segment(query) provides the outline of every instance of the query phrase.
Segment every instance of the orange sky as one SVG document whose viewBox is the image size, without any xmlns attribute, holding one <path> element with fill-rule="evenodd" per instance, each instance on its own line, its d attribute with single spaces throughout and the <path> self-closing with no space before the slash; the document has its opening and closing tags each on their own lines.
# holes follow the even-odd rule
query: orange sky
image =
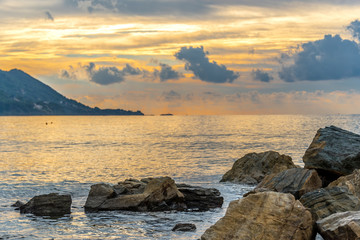
<svg viewBox="0 0 360 240">
<path fill-rule="evenodd" d="M 82 0 L 18 1 L 0 0 L 0 63 L 2 71 L 19 68 L 49 85 L 67 97 L 73 98 L 91 106 L 140 110 L 147 114 L 170 112 L 177 114 L 271 114 L 294 113 L 360 113 L 358 102 L 360 94 L 359 77 L 354 69 L 354 74 L 335 74 L 336 81 L 327 75 L 312 79 L 300 79 L 290 80 L 278 76 L 283 67 L 282 56 L 287 56 L 287 64 L 297 64 L 296 56 L 303 51 L 302 44 L 324 39 L 325 34 L 338 34 L 344 39 L 358 43 L 346 27 L 360 16 L 360 3 L 356 1 L 298 1 L 272 0 L 256 1 L 242 0 L 238 1 L 142 0 Z M 189 50 L 184 58 L 176 57 L 183 47 Z M 205 55 L 196 63 L 201 45 Z M 255 75 L 256 69 L 262 74 Z M 321 52 L 316 59 L 321 60 Z"/>
</svg>

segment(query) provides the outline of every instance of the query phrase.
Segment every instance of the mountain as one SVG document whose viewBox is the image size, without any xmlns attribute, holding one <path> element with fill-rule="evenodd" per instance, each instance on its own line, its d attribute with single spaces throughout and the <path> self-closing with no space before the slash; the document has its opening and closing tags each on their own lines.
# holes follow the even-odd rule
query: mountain
<svg viewBox="0 0 360 240">
<path fill-rule="evenodd" d="M 92 108 L 76 101 L 65 97 L 47 85 L 34 78 L 22 71 L 17 69 L 15 69 L 8 71 L 0 71 L 0 116 L 19 115 L 23 116 L 24 115 L 145 115 L 139 111 L 134 112 L 120 109 L 106 109 Z"/>
</svg>

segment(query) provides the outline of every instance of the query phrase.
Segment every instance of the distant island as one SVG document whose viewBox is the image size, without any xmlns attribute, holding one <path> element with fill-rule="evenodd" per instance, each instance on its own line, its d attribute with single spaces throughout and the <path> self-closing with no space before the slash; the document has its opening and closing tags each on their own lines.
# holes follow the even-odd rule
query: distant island
<svg viewBox="0 0 360 240">
<path fill-rule="evenodd" d="M 165 113 L 167 114 L 162 114 L 159 116 L 173 116 L 173 114 L 169 113 Z"/>
<path fill-rule="evenodd" d="M 76 101 L 65 97 L 47 85 L 32 77 L 28 74 L 18 69 L 14 69 L 9 71 L 0 71 L 0 116 L 20 116 L 43 115 L 145 115 L 140 111 L 131 111 L 119 109 L 108 109 L 92 108 Z"/>
</svg>

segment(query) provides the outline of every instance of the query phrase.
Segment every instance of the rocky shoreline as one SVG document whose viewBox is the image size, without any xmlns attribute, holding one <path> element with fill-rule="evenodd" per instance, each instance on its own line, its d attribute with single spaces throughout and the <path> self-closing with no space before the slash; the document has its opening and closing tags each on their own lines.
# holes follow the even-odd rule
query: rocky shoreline
<svg viewBox="0 0 360 240">
<path fill-rule="evenodd" d="M 258 153 L 249 153 L 235 162 L 232 168 L 222 177 L 221 182 L 231 181 L 235 183 L 255 185 L 254 189 L 239 199 L 231 202 L 228 207 L 225 216 L 205 231 L 201 238 L 202 240 L 229 239 L 285 239 L 314 239 L 318 232 L 325 240 L 332 239 L 360 239 L 360 135 L 333 126 L 318 129 L 312 142 L 303 157 L 304 168 L 295 165 L 290 156 L 282 155 L 273 151 Z M 108 211 L 194 211 L 207 211 L 211 209 L 222 207 L 223 199 L 217 189 L 178 184 L 169 177 L 137 179 L 128 179 L 115 185 L 103 183 L 92 185 L 84 207 L 85 212 Z M 13 205 L 23 213 L 32 213 L 38 216 L 58 217 L 70 214 L 71 202 L 71 195 L 51 194 L 36 196 L 25 204 L 18 202 Z M 174 231 L 195 231 L 196 225 L 186 224 L 173 228 Z"/>
</svg>

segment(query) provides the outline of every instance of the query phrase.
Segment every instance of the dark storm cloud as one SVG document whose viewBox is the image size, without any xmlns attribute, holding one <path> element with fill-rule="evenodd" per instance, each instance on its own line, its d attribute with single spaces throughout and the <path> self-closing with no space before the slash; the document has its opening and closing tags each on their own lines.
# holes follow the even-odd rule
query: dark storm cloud
<svg viewBox="0 0 360 240">
<path fill-rule="evenodd" d="M 231 83 L 238 78 L 239 74 L 233 71 L 227 69 L 226 66 L 217 64 L 216 61 L 210 62 L 207 56 L 208 52 L 205 52 L 202 46 L 200 47 L 189 47 L 183 47 L 174 55 L 177 59 L 186 61 L 185 69 L 193 72 L 195 76 L 201 80 L 206 82 L 217 83 L 224 83 L 228 82 Z"/>
<path fill-rule="evenodd" d="M 294 55 L 294 63 L 289 66 L 283 66 L 279 74 L 280 78 L 288 82 L 307 80 L 311 81 L 326 80 L 335 80 L 345 78 L 360 76 L 360 50 L 359 46 L 356 42 L 348 40 L 344 40 L 338 35 L 325 35 L 323 39 L 312 42 L 309 42 L 302 45 L 302 50 Z"/>
<path fill-rule="evenodd" d="M 161 82 L 163 82 L 169 80 L 176 80 L 183 76 L 182 75 L 182 74 L 174 70 L 173 70 L 171 66 L 163 63 L 159 63 L 159 65 L 161 68 L 161 70 L 159 71 L 155 69 L 154 71 L 154 75 L 155 77 L 159 77 Z"/>
<path fill-rule="evenodd" d="M 347 28 L 352 34 L 354 38 L 360 41 L 360 21 L 358 20 L 354 20 L 356 21 L 351 22 L 349 26 L 347 26 Z"/>
<path fill-rule="evenodd" d="M 54 21 L 54 19 L 50 12 L 48 11 L 46 11 L 45 14 L 46 19 L 53 21 Z"/>
<path fill-rule="evenodd" d="M 127 76 L 134 75 L 138 75 L 143 74 L 143 71 L 138 68 L 135 68 L 128 64 L 127 64 L 121 69 L 114 67 L 104 67 L 96 68 L 96 64 L 92 62 L 88 63 L 90 64 L 84 65 L 79 64 L 78 69 L 71 66 L 66 70 L 62 70 L 60 73 L 60 77 L 70 79 L 79 79 L 78 75 L 82 73 L 79 72 L 85 72 L 91 82 L 94 82 L 101 85 L 108 85 L 125 81 Z"/>
<path fill-rule="evenodd" d="M 252 73 L 253 79 L 257 81 L 265 82 L 269 82 L 274 79 L 273 78 L 270 74 L 259 69 L 255 70 L 253 70 Z"/>
</svg>

